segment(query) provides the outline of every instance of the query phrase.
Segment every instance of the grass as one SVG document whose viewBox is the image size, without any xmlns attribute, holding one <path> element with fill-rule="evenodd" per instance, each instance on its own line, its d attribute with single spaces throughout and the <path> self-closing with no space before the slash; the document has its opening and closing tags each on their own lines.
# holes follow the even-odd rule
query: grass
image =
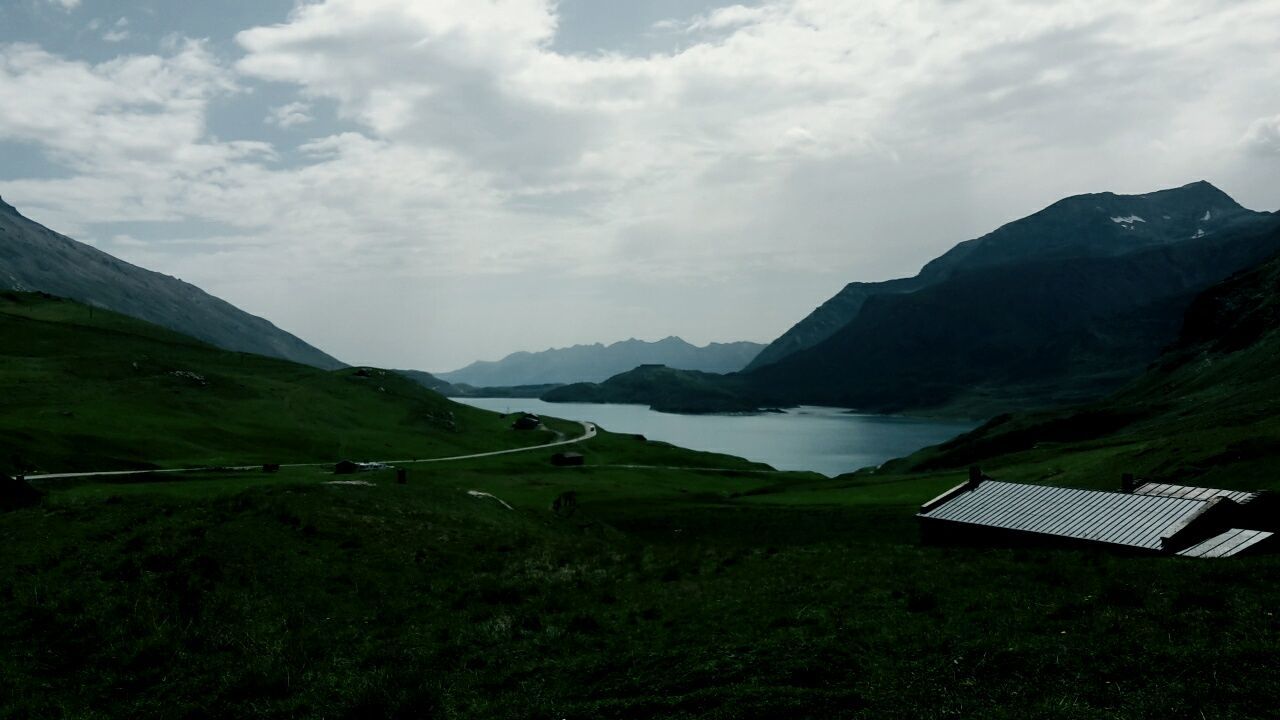
<svg viewBox="0 0 1280 720">
<path fill-rule="evenodd" d="M 1253 467 L 1237 483 L 1261 481 L 1267 467 L 1266 412 L 1234 426 L 1249 390 L 1180 374 L 1189 405 L 1127 421 L 1103 438 L 1057 416 L 1017 417 L 879 471 L 841 477 L 765 472 L 760 464 L 605 432 L 572 448 L 585 456 L 584 467 L 553 467 L 551 449 L 455 462 L 410 464 L 407 485 L 388 470 L 347 477 L 370 485 L 338 485 L 323 468 L 287 468 L 278 473 L 216 471 L 38 482 L 48 495 L 38 506 L 0 516 L 0 719 L 17 718 L 850 718 L 1266 718 L 1280 705 L 1279 556 L 1206 561 L 1124 556 L 1097 551 L 942 547 L 919 544 L 913 514 L 918 504 L 960 480 L 969 455 L 1006 477 L 1102 484 L 1144 457 L 1153 469 L 1183 466 L 1236 447 L 1213 471 Z M 283 452 L 254 431 L 330 439 L 289 452 L 377 452 L 384 441 L 401 451 L 447 454 L 531 441 L 493 414 L 465 410 L 417 390 L 382 392 L 395 376 L 324 373 L 184 343 L 99 312 L 82 327 L 81 307 L 19 298 L 0 321 L 27 334 L 0 358 L 0 382 L 28 405 L 0 412 L 0 428 L 29 435 L 25 448 L 52 468 L 72 435 L 94 462 L 162 450 L 167 463 Z M 324 414 L 282 412 L 270 393 L 294 385 L 312 407 L 353 408 L 347 428 Z M 38 412 L 37 394 L 74 405 L 75 434 Z M 174 368 L 200 373 L 208 385 L 167 391 Z M 87 341 L 118 330 L 121 322 L 127 342 L 104 349 Z M 1214 364 L 1235 379 L 1262 368 Z M 454 411 L 455 430 L 423 418 Z M 193 434 L 169 438 L 164 422 Z M 550 420 L 553 431 L 569 432 L 575 424 Z M 1263 438 L 1249 455 L 1245 436 Z M 80 337 L 75 356 L 60 349 Z"/>
<path fill-rule="evenodd" d="M 549 431 L 511 431 L 509 418 L 451 402 L 405 378 L 385 370 L 355 368 L 331 372 L 260 356 L 224 351 L 145 323 L 49 296 L 9 293 L 0 295 L 0 336 L 5 337 L 0 363 L 0 472 L 65 471 L 331 461 L 341 459 L 430 458 L 541 444 L 562 436 L 582 433 L 575 423 L 549 423 Z"/>
<path fill-rule="evenodd" d="M 1280 670 L 1273 661 L 1280 633 L 1277 557 L 1200 562 L 1080 552 L 942 548 L 918 545 L 912 510 L 950 475 L 913 482 L 713 470 L 631 470 L 610 465 L 651 452 L 668 463 L 720 466 L 726 459 L 607 434 L 586 443 L 588 466 L 557 469 L 536 454 L 411 467 L 408 485 L 397 485 L 391 472 L 360 475 L 372 486 L 328 485 L 333 476 L 312 468 L 260 473 L 206 473 L 142 482 L 64 482 L 54 487 L 42 507 L 0 515 L 0 644 L 0 717 L 435 717 L 744 718 L 937 717 L 1266 717 L 1280 699 Z M 579 495 L 575 512 L 556 514 L 549 501 L 567 490 Z M 490 491 L 515 509 L 468 492 Z"/>
</svg>

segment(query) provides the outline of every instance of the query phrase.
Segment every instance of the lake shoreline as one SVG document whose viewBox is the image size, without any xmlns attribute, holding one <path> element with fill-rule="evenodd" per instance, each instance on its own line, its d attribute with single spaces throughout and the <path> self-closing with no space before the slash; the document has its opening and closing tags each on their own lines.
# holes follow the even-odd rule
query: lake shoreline
<svg viewBox="0 0 1280 720">
<path fill-rule="evenodd" d="M 594 422 L 607 431 L 642 435 L 649 439 L 693 449 L 726 454 L 770 465 L 778 469 L 815 472 L 831 477 L 881 465 L 885 462 L 946 441 L 979 425 L 979 421 L 957 421 L 950 419 L 926 419 L 900 415 L 874 415 L 851 413 L 845 408 L 798 406 L 774 413 L 677 414 L 654 410 L 643 404 L 601 403 L 554 403 L 532 398 L 466 398 L 453 398 L 462 403 L 497 412 L 528 412 L 553 417 Z"/>
</svg>

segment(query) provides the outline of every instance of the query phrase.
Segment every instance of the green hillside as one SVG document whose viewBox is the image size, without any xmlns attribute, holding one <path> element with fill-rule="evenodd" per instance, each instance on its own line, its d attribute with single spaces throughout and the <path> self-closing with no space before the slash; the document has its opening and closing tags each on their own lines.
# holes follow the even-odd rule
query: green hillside
<svg viewBox="0 0 1280 720">
<path fill-rule="evenodd" d="M 0 295 L 0 447 L 0 472 L 97 470 L 239 464 L 434 457 L 536 444 L 555 439 L 551 432 L 517 433 L 499 415 L 458 405 L 390 371 L 355 368 L 331 371 L 255 355 L 225 351 L 147 323 L 51 296 L 7 292 Z M 560 430 L 576 433 L 576 425 L 566 424 Z"/>
<path fill-rule="evenodd" d="M 1268 717 L 1280 701 L 1280 670 L 1273 661 L 1280 628 L 1270 613 L 1280 600 L 1275 556 L 1211 561 L 1121 556 L 1098 551 L 939 547 L 919 544 L 913 514 L 919 503 L 959 480 L 969 459 L 991 460 L 993 475 L 1089 484 L 1111 482 L 1115 452 L 1168 467 L 1271 433 L 1278 268 L 1273 266 L 1196 302 L 1178 355 L 1132 397 L 1150 409 L 1132 424 L 1092 439 L 1033 439 L 1026 449 L 941 458 L 1002 434 L 998 425 L 885 470 L 835 478 L 773 472 L 759 465 L 606 432 L 580 445 L 583 467 L 552 467 L 548 451 L 413 466 L 404 486 L 389 472 L 362 474 L 359 485 L 342 485 L 320 468 L 36 482 L 48 494 L 40 506 L 0 515 L 0 717 L 670 718 L 1063 718 Z M 410 407 L 454 413 L 460 430 L 448 436 L 429 420 L 394 436 L 410 443 L 417 434 L 476 443 L 513 435 L 495 415 L 471 414 L 415 386 L 400 399 L 380 374 L 329 373 L 216 350 L 130 320 L 47 298 L 6 298 L 4 371 L 7 387 L 72 402 L 86 389 L 76 414 L 113 406 L 80 423 L 82 432 L 106 424 L 119 443 L 169 447 L 165 422 L 188 423 L 207 444 L 229 445 L 252 431 L 299 435 L 284 417 L 335 437 L 339 430 L 255 396 L 291 391 L 325 414 L 346 413 L 391 432 Z M 174 386 L 174 370 L 201 373 L 207 386 Z M 1260 487 L 1266 459 L 1255 476 L 1233 474 L 1234 486 Z M 1039 416 L 1003 420 L 1010 429 L 1054 420 Z M 35 438 L 60 436 L 50 415 Z M 6 428 L 28 414 L 5 409 Z M 1231 672 L 1205 673 L 1205 657 Z M 1133 408 L 1118 401 L 1092 411 Z"/>
<path fill-rule="evenodd" d="M 1214 561 L 1127 556 L 1096 550 L 948 547 L 919 543 L 914 515 L 918 504 L 964 477 L 964 466 L 979 461 L 995 477 L 1107 488 L 1121 473 L 1238 488 L 1280 488 L 1280 259 L 1208 290 L 1192 303 L 1178 344 L 1154 369 L 1110 399 L 1066 412 L 1001 417 L 974 433 L 874 471 L 827 479 L 605 432 L 579 445 L 583 467 L 553 467 L 550 450 L 411 467 L 408 484 L 386 470 L 336 485 L 325 468 L 287 468 L 271 476 L 254 471 L 36 482 L 47 494 L 40 506 L 0 514 L 0 717 L 1269 718 L 1280 701 L 1280 557 L 1241 557 Z M 247 355 L 226 353 L 121 317 L 34 295 L 3 298 L 5 389 L 28 393 L 28 411 L 5 410 L 6 429 L 31 416 L 40 392 L 71 404 L 71 417 L 53 411 L 30 439 L 64 437 L 53 414 L 123 443 L 168 447 L 166 421 L 222 447 L 252 432 L 297 434 L 290 422 L 342 431 L 278 406 L 289 388 L 310 407 L 378 423 L 389 434 L 410 407 L 455 413 L 456 433 L 430 420 L 394 437 L 420 434 L 485 445 L 517 436 L 496 415 L 471 414 L 395 375 L 322 372 Z M 171 386 L 175 370 L 200 374 L 206 385 Z"/>
<path fill-rule="evenodd" d="M 991 474 L 1003 478 L 1081 486 L 1111 487 L 1125 471 L 1155 481 L 1244 489 L 1280 488 L 1280 335 L 1280 257 L 1210 289 L 1191 303 L 1178 341 L 1147 374 L 1109 398 L 1072 410 L 997 417 L 982 427 L 955 440 L 884 467 L 886 473 L 933 471 L 979 463 Z"/>
</svg>

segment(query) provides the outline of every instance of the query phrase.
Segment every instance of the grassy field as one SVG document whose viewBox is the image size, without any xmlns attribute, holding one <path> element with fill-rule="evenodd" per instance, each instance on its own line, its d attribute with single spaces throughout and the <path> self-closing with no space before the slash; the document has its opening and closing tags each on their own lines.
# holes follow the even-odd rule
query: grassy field
<svg viewBox="0 0 1280 720">
<path fill-rule="evenodd" d="M 578 424 L 560 423 L 547 431 L 515 432 L 509 418 L 453 403 L 410 380 L 384 370 L 355 368 L 332 372 L 260 356 L 224 351 L 134 319 L 44 295 L 0 293 L 0 412 L 0 472 L 48 472 L 301 462 L 331 462 L 341 459 L 430 458 L 541 444 L 563 436 L 582 434 Z"/>
<path fill-rule="evenodd" d="M 397 485 L 389 471 L 356 476 L 371 485 L 334 485 L 322 470 L 234 473 L 53 485 L 43 507 L 0 515 L 0 699 L 0 717 L 441 717 L 445 718 L 1268 717 L 1280 701 L 1280 670 L 1274 662 L 1280 631 L 1276 557 L 1208 562 L 1064 551 L 937 548 L 918 544 L 912 509 L 955 476 L 825 479 L 803 474 L 732 471 L 637 470 L 615 467 L 637 461 L 733 468 L 732 460 L 604 433 L 586 444 L 588 467 L 555 469 L 539 453 L 411 468 L 409 484 Z M 578 496 L 573 512 L 552 512 L 551 500 L 570 490 Z"/>
<path fill-rule="evenodd" d="M 0 514 L 0 718 L 23 718 L 967 718 L 1271 718 L 1280 704 L 1280 556 L 1204 560 L 1127 556 L 1097 551 L 921 545 L 913 514 L 920 503 L 960 481 L 972 460 L 1005 479 L 1106 487 L 1124 470 L 1171 478 L 1195 471 L 1226 487 L 1273 487 L 1268 352 L 1174 365 L 1114 401 L 1075 411 L 1007 418 L 946 445 L 878 469 L 840 477 L 773 472 L 755 463 L 606 432 L 573 447 L 585 457 L 584 467 L 554 468 L 551 449 L 462 461 L 408 464 L 409 482 L 398 485 L 391 470 L 341 477 L 318 468 L 36 481 L 47 494 L 39 506 Z M 545 441 L 579 426 L 551 419 L 548 433 L 514 433 L 507 419 L 454 404 L 377 371 L 328 373 L 220 351 L 75 305 L 18 295 L 0 314 L 5 331 L 26 333 L 0 355 L 0 389 L 18 401 L 0 411 L 0 437 L 19 465 L 234 463 L 325 454 L 439 456 Z"/>
</svg>

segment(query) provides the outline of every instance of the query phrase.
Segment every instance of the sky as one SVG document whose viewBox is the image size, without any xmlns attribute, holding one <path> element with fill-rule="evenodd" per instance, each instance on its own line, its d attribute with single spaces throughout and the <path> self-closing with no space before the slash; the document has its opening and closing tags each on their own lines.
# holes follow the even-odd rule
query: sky
<svg viewBox="0 0 1280 720">
<path fill-rule="evenodd" d="M 442 371 L 520 350 L 678 335 L 692 342 L 772 340 L 847 283 L 910 275 L 947 248 L 1072 194 L 1106 191 L 1140 193 L 1207 179 L 1252 209 L 1280 207 L 1280 7 L 1276 0 L 1071 0 L 763 0 L 734 5 L 708 0 L 249 0 L 0 0 L 0 195 L 29 217 L 135 264 L 182 278 L 274 323 L 349 363 Z"/>
</svg>

